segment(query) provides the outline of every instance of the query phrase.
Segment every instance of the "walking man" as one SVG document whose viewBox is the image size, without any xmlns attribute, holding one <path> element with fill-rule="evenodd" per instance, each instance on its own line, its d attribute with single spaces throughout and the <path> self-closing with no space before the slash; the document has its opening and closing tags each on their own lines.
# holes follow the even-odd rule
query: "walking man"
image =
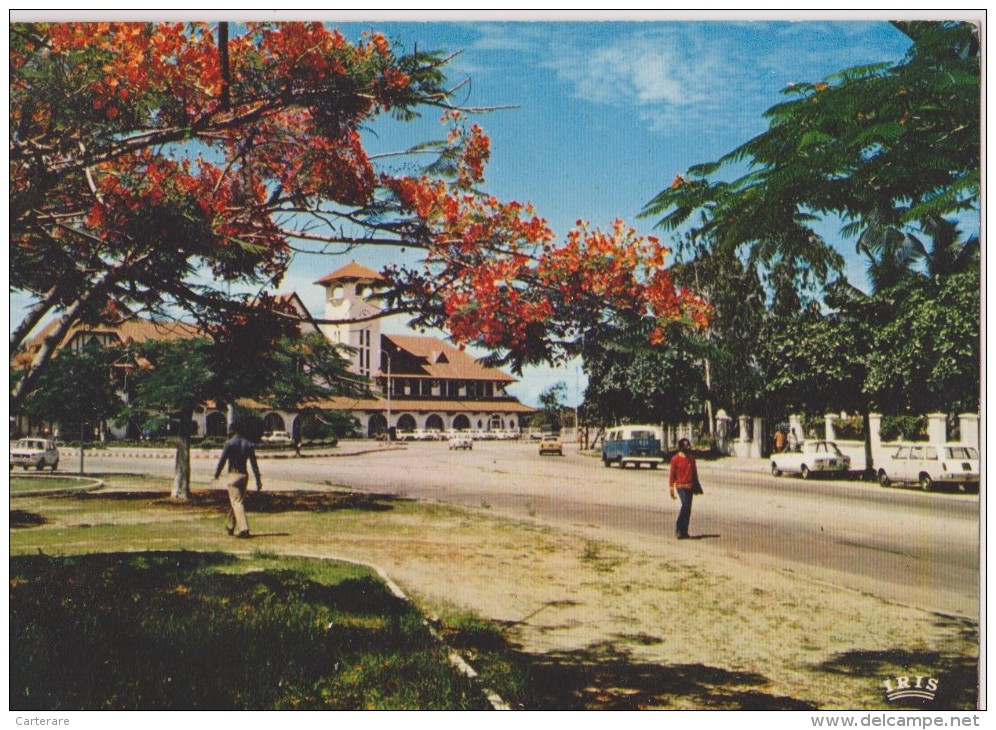
<svg viewBox="0 0 996 730">
<path fill-rule="evenodd" d="M 669 483 L 670 495 L 672 499 L 680 498 L 681 506 L 676 525 L 676 539 L 687 539 L 693 499 L 693 494 L 701 490 L 694 456 L 691 452 L 691 442 L 686 438 L 681 438 L 678 444 L 679 451 L 671 458 L 669 474 Z"/>
<path fill-rule="evenodd" d="M 255 477 L 257 492 L 262 489 L 261 477 L 257 462 L 254 444 L 241 435 L 238 426 L 234 425 L 230 429 L 230 438 L 224 447 L 214 475 L 215 480 L 219 478 L 226 463 L 228 464 L 228 475 L 226 482 L 230 503 L 226 527 L 228 534 L 244 539 L 249 538 L 250 533 L 245 511 L 245 497 L 248 484 L 248 468 L 250 464 Z"/>
</svg>

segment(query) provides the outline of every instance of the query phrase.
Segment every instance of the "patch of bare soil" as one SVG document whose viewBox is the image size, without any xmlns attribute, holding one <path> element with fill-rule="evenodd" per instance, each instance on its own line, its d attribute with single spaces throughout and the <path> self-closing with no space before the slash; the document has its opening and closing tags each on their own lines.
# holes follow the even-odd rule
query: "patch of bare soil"
<svg viewBox="0 0 996 730">
<path fill-rule="evenodd" d="M 886 699 L 883 682 L 901 675 L 938 678 L 939 690 L 930 708 L 973 709 L 978 701 L 977 624 L 966 619 L 933 614 L 773 570 L 762 569 L 697 549 L 694 541 L 664 541 L 627 545 L 593 537 L 585 527 L 570 533 L 533 522 L 494 518 L 483 509 L 461 517 L 444 510 L 392 516 L 390 530 L 341 531 L 336 537 L 339 550 L 378 563 L 428 610 L 442 614 L 466 609 L 501 624 L 506 639 L 528 658 L 551 700 L 562 708 L 901 709 Z"/>
</svg>

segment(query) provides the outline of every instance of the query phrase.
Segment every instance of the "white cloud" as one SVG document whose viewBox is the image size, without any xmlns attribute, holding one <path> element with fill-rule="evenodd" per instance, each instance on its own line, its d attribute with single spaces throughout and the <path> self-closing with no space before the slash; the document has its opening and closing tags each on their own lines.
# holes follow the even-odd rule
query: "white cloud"
<svg viewBox="0 0 996 730">
<path fill-rule="evenodd" d="M 642 22 L 595 24 L 545 23 L 506 23 L 474 24 L 479 38 L 471 45 L 468 61 L 483 70 L 501 68 L 494 63 L 496 53 L 507 52 L 527 56 L 529 63 L 551 70 L 577 99 L 630 110 L 652 129 L 664 129 L 679 123 L 713 131 L 745 117 L 761 123 L 761 113 L 781 99 L 777 93 L 792 81 L 817 81 L 830 72 L 871 60 L 896 60 L 895 48 L 875 42 L 881 38 L 882 23 L 852 22 L 747 22 L 723 23 L 702 21 L 694 22 Z"/>
</svg>

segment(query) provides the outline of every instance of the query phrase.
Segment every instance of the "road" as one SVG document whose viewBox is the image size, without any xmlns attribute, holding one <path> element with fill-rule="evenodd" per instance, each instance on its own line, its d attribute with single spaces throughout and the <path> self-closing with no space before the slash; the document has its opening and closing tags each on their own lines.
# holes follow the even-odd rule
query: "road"
<svg viewBox="0 0 996 730">
<path fill-rule="evenodd" d="M 695 500 L 691 532 L 695 540 L 673 544 L 673 550 L 706 551 L 741 561 L 744 566 L 780 570 L 920 608 L 977 619 L 980 611 L 980 519 L 978 495 L 923 492 L 880 487 L 859 481 L 776 478 L 760 472 L 734 471 L 700 461 L 700 471 L 706 494 Z M 564 456 L 539 456 L 535 443 L 475 442 L 473 451 L 450 451 L 445 443 L 416 443 L 403 450 L 336 458 L 261 459 L 267 489 L 331 485 L 489 509 L 499 514 L 539 519 L 556 525 L 596 529 L 605 538 L 620 537 L 631 543 L 644 539 L 669 547 L 677 508 L 666 495 L 665 470 L 604 468 L 600 461 L 566 446 Z M 88 470 L 171 474 L 172 460 L 105 457 L 89 460 Z M 194 463 L 195 479 L 209 479 L 215 462 L 197 458 Z"/>
</svg>

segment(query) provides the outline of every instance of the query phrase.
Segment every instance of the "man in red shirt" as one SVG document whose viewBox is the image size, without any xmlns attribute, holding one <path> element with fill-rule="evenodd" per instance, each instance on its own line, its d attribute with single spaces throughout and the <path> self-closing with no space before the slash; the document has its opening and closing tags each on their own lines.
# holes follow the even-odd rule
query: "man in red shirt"
<svg viewBox="0 0 996 730">
<path fill-rule="evenodd" d="M 688 530 L 694 493 L 699 484 L 696 462 L 691 450 L 691 442 L 686 438 L 681 438 L 678 444 L 679 451 L 671 458 L 669 476 L 669 486 L 671 498 L 676 499 L 680 497 L 681 505 L 676 525 L 676 539 L 687 539 L 689 535 Z"/>
</svg>

